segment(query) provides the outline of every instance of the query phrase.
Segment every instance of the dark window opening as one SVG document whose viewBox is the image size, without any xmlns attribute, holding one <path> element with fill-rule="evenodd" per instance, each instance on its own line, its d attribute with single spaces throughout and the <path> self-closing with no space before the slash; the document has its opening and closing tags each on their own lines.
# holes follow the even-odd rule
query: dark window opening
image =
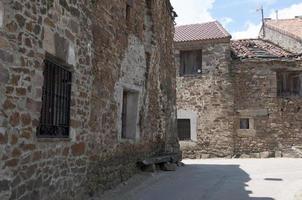
<svg viewBox="0 0 302 200">
<path fill-rule="evenodd" d="M 244 118 L 240 119 L 240 129 L 250 129 L 249 119 L 247 118 Z"/>
<path fill-rule="evenodd" d="M 126 7 L 126 18 L 127 22 L 129 22 L 131 18 L 131 11 L 134 5 L 134 0 L 127 0 Z"/>
<path fill-rule="evenodd" d="M 181 51 L 180 54 L 180 70 L 179 72 L 180 76 L 187 75 L 201 74 L 202 72 L 202 50 L 196 50 L 192 51 Z"/>
<path fill-rule="evenodd" d="M 123 93 L 122 113 L 122 138 L 127 138 L 126 132 L 127 128 L 126 126 L 127 122 L 127 101 L 128 97 L 127 99 L 128 94 L 125 90 Z"/>
<path fill-rule="evenodd" d="M 37 132 L 37 136 L 43 138 L 69 138 L 70 109 L 71 88 L 72 76 L 71 72 L 64 67 L 60 65 L 49 60 L 45 60 L 45 65 L 43 74 L 44 78 L 42 97 L 42 105 L 40 121 Z"/>
<path fill-rule="evenodd" d="M 177 124 L 178 130 L 178 137 L 180 141 L 190 140 L 191 138 L 191 130 L 190 119 L 178 119 L 177 123 L 179 124 Z"/>
<path fill-rule="evenodd" d="M 152 7 L 152 0 L 146 0 L 146 4 L 148 9 L 151 9 Z"/>
<path fill-rule="evenodd" d="M 277 95 L 280 96 L 302 96 L 301 86 L 301 82 L 302 72 L 277 72 Z"/>
</svg>

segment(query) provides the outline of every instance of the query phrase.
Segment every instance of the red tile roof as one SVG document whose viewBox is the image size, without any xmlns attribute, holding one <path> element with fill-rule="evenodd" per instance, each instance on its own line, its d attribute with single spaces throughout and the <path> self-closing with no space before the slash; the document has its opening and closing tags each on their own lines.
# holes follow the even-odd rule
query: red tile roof
<svg viewBox="0 0 302 200">
<path fill-rule="evenodd" d="M 293 57 L 298 56 L 287 51 L 278 46 L 274 45 L 274 44 L 264 40 L 260 39 L 243 39 L 245 40 L 241 40 L 231 41 L 231 47 L 233 55 L 234 55 L 239 58 L 276 58 Z"/>
<path fill-rule="evenodd" d="M 292 19 L 287 19 L 273 20 L 269 20 L 265 22 L 265 26 L 269 28 L 273 29 L 289 36 L 302 41 L 302 19 L 300 18 L 296 18 Z"/>
<path fill-rule="evenodd" d="M 211 22 L 200 24 L 195 24 L 179 26 L 176 26 L 175 31 L 174 41 L 177 42 L 195 41 L 206 40 L 223 39 L 227 38 L 231 38 L 231 36 L 222 26 L 218 21 L 213 21 L 215 22 Z"/>
</svg>

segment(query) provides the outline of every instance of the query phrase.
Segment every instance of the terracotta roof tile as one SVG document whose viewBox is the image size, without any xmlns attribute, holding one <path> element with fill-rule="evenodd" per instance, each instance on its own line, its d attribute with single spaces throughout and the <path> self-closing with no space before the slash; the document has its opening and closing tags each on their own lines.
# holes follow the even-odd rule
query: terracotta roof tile
<svg viewBox="0 0 302 200">
<path fill-rule="evenodd" d="M 213 21 L 215 22 L 211 22 L 200 24 L 194 24 L 188 25 L 178 26 L 175 28 L 175 32 L 174 41 L 177 42 L 196 41 L 205 40 L 220 39 L 227 38 L 231 38 L 231 36 L 222 26 L 218 21 Z"/>
<path fill-rule="evenodd" d="M 287 19 L 273 20 L 269 20 L 265 22 L 266 27 L 274 29 L 289 36 L 302 41 L 302 19 L 300 18 L 295 18 L 293 19 Z"/>
<path fill-rule="evenodd" d="M 243 39 L 245 40 L 241 40 L 231 41 L 231 48 L 233 53 L 236 57 L 243 58 L 280 58 L 298 56 L 298 55 L 293 54 L 283 49 L 282 48 L 271 43 L 270 42 L 259 39 Z"/>
</svg>

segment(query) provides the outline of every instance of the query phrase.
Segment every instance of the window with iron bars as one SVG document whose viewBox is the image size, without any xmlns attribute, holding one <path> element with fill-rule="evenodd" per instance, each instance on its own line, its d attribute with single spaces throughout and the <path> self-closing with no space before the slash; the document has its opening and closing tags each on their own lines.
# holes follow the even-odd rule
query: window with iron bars
<svg viewBox="0 0 302 200">
<path fill-rule="evenodd" d="M 302 72 L 300 71 L 283 71 L 281 72 L 277 72 L 277 95 L 282 97 L 283 96 L 302 96 L 302 89 L 301 85 L 302 83 Z"/>
<path fill-rule="evenodd" d="M 46 58 L 45 63 L 44 73 L 43 71 L 44 78 L 42 98 L 42 107 L 40 121 L 37 133 L 38 138 L 68 138 L 69 136 L 70 107 L 71 91 L 72 73 L 64 66 L 50 60 Z"/>
</svg>

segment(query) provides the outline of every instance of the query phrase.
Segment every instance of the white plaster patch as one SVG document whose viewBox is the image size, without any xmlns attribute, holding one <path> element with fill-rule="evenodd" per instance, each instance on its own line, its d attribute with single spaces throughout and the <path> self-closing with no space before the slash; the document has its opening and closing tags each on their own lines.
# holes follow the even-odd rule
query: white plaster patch
<svg viewBox="0 0 302 200">
<path fill-rule="evenodd" d="M 69 132 L 70 136 L 69 136 L 72 142 L 76 142 L 76 130 L 72 128 L 70 128 L 70 134 Z"/>
<path fill-rule="evenodd" d="M 54 34 L 52 30 L 46 27 L 44 29 L 44 35 L 43 46 L 44 50 L 53 55 L 55 55 L 55 45 Z"/>
<path fill-rule="evenodd" d="M 4 7 L 3 2 L 0 2 L 0 28 L 4 27 L 3 26 L 4 18 Z"/>
<path fill-rule="evenodd" d="M 141 109 L 143 105 L 142 98 L 141 98 L 144 94 L 143 90 L 145 82 L 146 64 L 145 51 L 144 46 L 140 39 L 135 36 L 130 35 L 128 39 L 128 43 L 129 45 L 126 51 L 123 59 L 121 63 L 121 71 L 122 77 L 117 83 L 115 87 L 115 98 L 118 105 L 118 116 L 122 116 L 122 111 L 123 91 L 125 90 L 130 91 L 137 92 L 139 96 L 138 98 L 137 121 L 137 126 L 135 132 L 135 139 L 122 139 L 121 135 L 122 131 L 122 122 L 121 117 L 118 118 L 117 129 L 119 142 L 125 142 L 123 141 L 134 143 L 139 142 L 140 138 L 139 115 Z"/>
<path fill-rule="evenodd" d="M 134 36 L 129 36 L 129 45 L 121 64 L 121 68 L 123 76 L 122 78 L 122 82 L 131 84 L 136 85 L 143 85 L 145 80 L 146 64 L 145 51 L 144 46 L 140 39 Z"/>
<path fill-rule="evenodd" d="M 67 60 L 68 64 L 72 65 L 76 65 L 76 60 L 75 49 L 73 44 L 69 44 L 68 54 L 68 58 Z"/>
</svg>

